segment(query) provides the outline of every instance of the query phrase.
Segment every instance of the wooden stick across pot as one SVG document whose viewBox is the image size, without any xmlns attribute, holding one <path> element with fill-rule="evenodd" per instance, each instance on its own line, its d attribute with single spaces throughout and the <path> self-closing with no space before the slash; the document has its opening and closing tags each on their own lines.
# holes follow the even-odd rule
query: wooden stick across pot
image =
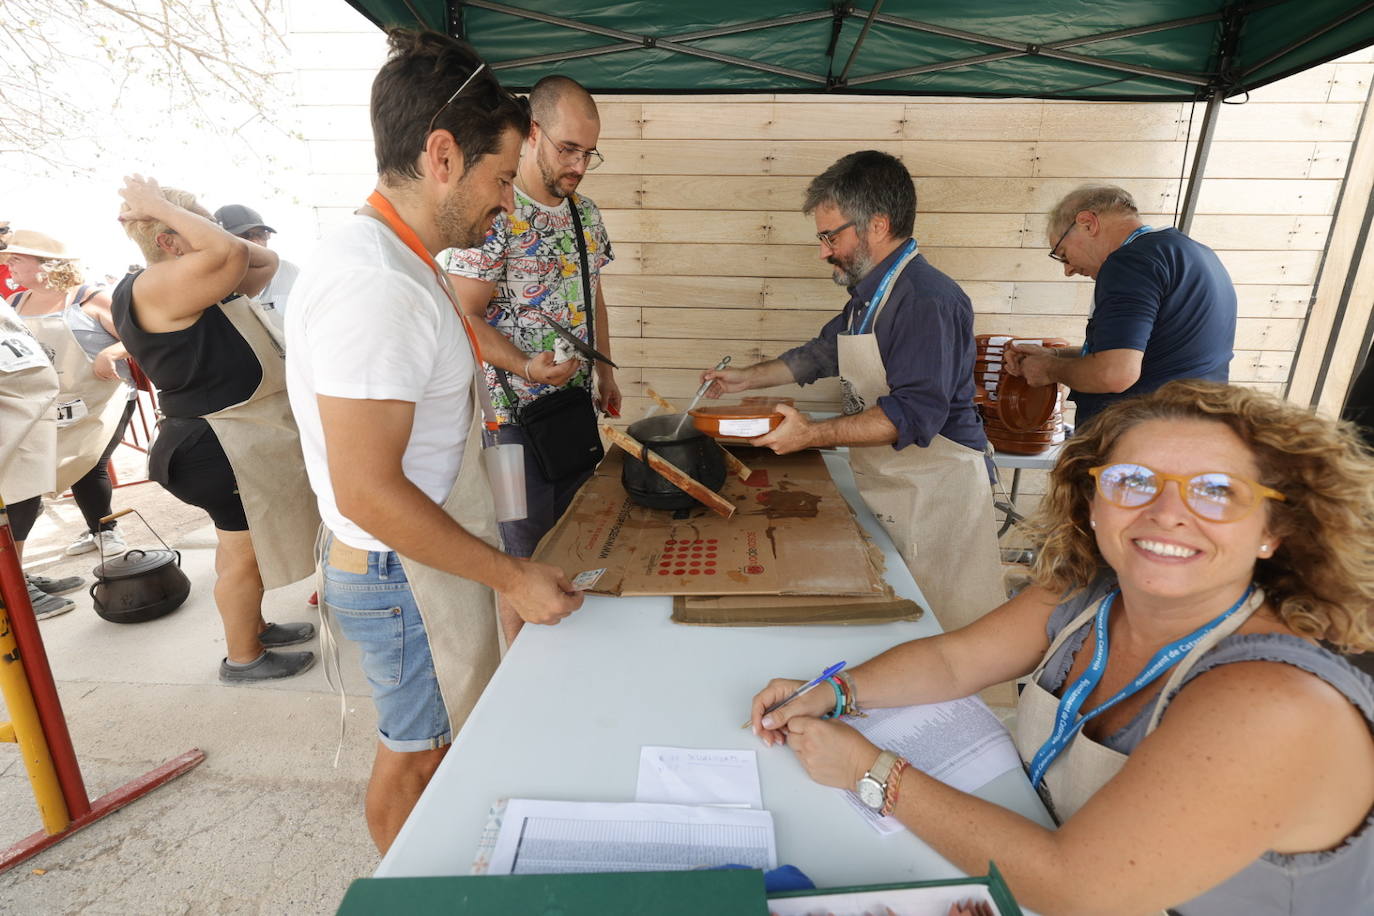
<svg viewBox="0 0 1374 916">
<path fill-rule="evenodd" d="M 627 454 L 642 461 L 659 474 L 717 514 L 725 518 L 732 517 L 737 507 L 653 451 L 645 449 L 642 444 L 623 431 L 604 423 L 600 429 L 610 442 L 622 448 Z"/>
<path fill-rule="evenodd" d="M 752 470 L 720 443 L 716 442 L 724 457 L 727 467 L 740 481 L 747 481 L 752 475 Z M 674 413 L 680 412 L 674 404 L 661 396 L 653 389 L 645 387 L 644 393 L 660 407 Z"/>
</svg>

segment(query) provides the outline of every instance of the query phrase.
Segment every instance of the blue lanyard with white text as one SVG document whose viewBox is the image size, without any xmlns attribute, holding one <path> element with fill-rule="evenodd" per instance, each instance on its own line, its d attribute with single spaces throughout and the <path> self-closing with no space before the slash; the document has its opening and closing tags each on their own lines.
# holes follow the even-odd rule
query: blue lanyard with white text
<svg viewBox="0 0 1374 916">
<path fill-rule="evenodd" d="M 1105 671 L 1108 653 L 1108 619 L 1111 607 L 1121 590 L 1116 589 L 1103 598 L 1096 613 L 1095 626 L 1096 643 L 1092 660 L 1087 669 L 1065 692 L 1058 705 L 1053 732 L 1036 753 L 1030 765 L 1030 782 L 1038 788 L 1045 773 L 1078 732 L 1089 720 L 1146 687 L 1179 661 L 1203 639 L 1246 603 L 1254 591 L 1253 583 L 1238 601 L 1228 610 L 1192 633 L 1161 648 L 1131 683 L 1101 705 L 1074 721 L 1088 694 L 1097 686 Z"/>
<path fill-rule="evenodd" d="M 912 237 L 898 252 L 895 261 L 882 278 L 872 298 L 866 303 L 856 332 L 853 319 L 851 318 L 849 334 L 853 335 L 871 333 L 876 308 L 882 303 L 889 288 L 894 280 L 903 261 L 910 254 L 914 254 L 917 250 L 917 241 Z"/>
</svg>

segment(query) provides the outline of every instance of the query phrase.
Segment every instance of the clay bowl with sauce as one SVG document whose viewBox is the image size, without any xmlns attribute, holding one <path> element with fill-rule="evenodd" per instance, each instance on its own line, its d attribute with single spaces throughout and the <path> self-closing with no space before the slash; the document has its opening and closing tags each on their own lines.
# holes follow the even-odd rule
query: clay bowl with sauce
<svg viewBox="0 0 1374 916">
<path fill-rule="evenodd" d="M 779 426 L 785 417 L 775 409 L 781 404 L 793 405 L 793 398 L 749 397 L 735 405 L 714 405 L 698 406 L 689 412 L 695 427 L 706 435 L 719 439 L 748 439 L 767 434 Z"/>
</svg>

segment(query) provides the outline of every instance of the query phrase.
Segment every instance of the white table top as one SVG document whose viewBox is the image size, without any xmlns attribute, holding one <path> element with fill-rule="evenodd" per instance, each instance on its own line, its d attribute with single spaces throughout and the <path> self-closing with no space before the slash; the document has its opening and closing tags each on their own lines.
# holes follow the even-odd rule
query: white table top
<svg viewBox="0 0 1374 916">
<path fill-rule="evenodd" d="M 764 806 L 774 814 L 779 864 L 795 864 L 821 887 L 953 877 L 961 874 L 911 833 L 881 838 L 835 790 L 812 783 L 787 747 L 766 748 L 742 728 L 752 695 L 773 676 L 808 677 L 841 658 L 854 665 L 899 642 L 940 632 L 934 617 L 879 626 L 738 628 L 692 627 L 671 624 L 669 597 L 610 598 L 589 596 L 582 609 L 555 627 L 526 626 L 507 655 L 376 873 L 376 877 L 467 875 L 491 804 L 501 797 L 596 801 L 634 801 L 641 745 L 757 749 Z M 831 473 L 887 556 L 887 576 L 898 595 L 925 603 L 890 541 L 859 498 L 844 457 L 826 454 Z M 1017 769 L 996 779 L 977 794 L 1051 827 L 1049 819 L 1023 773 Z"/>
<path fill-rule="evenodd" d="M 1047 470 L 1053 467 L 1058 459 L 1064 443 L 1058 443 L 1038 455 L 1023 455 L 994 451 L 993 456 L 993 462 L 998 468 L 1017 469 L 1038 469 Z"/>
</svg>

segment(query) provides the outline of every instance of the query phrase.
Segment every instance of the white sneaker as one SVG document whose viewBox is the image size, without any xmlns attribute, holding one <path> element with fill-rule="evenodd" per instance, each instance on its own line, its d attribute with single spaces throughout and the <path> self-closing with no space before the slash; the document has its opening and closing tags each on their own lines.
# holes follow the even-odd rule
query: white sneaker
<svg viewBox="0 0 1374 916">
<path fill-rule="evenodd" d="M 88 531 L 85 532 L 69 546 L 65 550 L 65 554 L 69 556 L 75 556 L 95 551 L 97 547 L 94 534 Z"/>
<path fill-rule="evenodd" d="M 104 554 L 107 558 L 121 556 L 128 550 L 127 544 L 117 529 L 103 530 L 97 534 L 101 541 Z"/>
<path fill-rule="evenodd" d="M 100 531 L 98 536 L 102 542 L 99 546 L 96 541 L 97 535 L 90 532 L 85 532 L 65 550 L 66 555 L 75 556 L 96 551 L 102 548 L 106 556 L 113 556 L 122 555 L 127 549 L 127 545 L 117 529 Z"/>
</svg>

